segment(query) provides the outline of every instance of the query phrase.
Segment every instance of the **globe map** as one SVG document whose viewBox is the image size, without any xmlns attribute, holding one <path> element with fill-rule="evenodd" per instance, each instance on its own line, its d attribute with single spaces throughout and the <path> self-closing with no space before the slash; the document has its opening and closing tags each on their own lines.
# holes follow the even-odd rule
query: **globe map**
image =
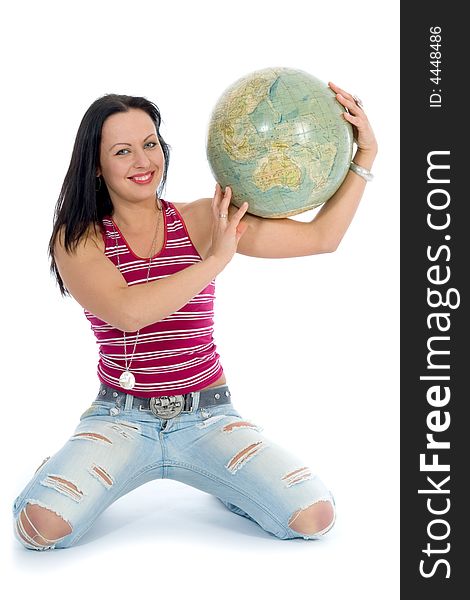
<svg viewBox="0 0 470 600">
<path fill-rule="evenodd" d="M 223 188 L 228 185 L 232 188 L 232 203 L 239 207 L 245 201 L 249 202 L 248 213 L 269 218 L 281 218 L 314 208 L 326 202 L 340 186 L 348 171 L 353 149 L 353 134 L 351 125 L 340 116 L 345 109 L 336 99 L 332 90 L 323 82 L 305 71 L 280 67 L 259 70 L 239 79 L 225 90 L 217 102 L 210 117 L 206 141 L 207 156 L 213 175 Z"/>
</svg>

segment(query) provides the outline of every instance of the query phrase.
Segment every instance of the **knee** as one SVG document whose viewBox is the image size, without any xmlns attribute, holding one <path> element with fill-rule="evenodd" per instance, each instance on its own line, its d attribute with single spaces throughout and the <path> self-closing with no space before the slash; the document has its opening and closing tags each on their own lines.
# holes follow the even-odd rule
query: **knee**
<svg viewBox="0 0 470 600">
<path fill-rule="evenodd" d="M 36 504 L 27 503 L 18 516 L 15 524 L 18 538 L 28 549 L 44 550 L 53 548 L 57 543 L 72 532 L 72 526 L 64 519 L 51 510 Z"/>
<path fill-rule="evenodd" d="M 324 500 L 315 503 L 304 509 L 296 511 L 291 517 L 289 521 L 289 527 L 295 531 L 305 536 L 309 536 L 313 535 L 317 536 L 325 533 L 333 526 L 335 519 L 335 510 L 333 505 L 330 501 Z"/>
</svg>

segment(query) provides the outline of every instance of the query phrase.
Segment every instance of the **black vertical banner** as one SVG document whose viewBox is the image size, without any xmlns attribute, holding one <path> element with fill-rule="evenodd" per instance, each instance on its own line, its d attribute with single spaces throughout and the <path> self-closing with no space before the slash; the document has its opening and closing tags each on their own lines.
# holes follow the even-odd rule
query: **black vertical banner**
<svg viewBox="0 0 470 600">
<path fill-rule="evenodd" d="M 469 52 L 470 29 L 456 1 L 401 4 L 401 46 L 400 59 L 401 81 L 401 151 L 400 160 L 401 182 L 401 458 L 401 598 L 450 599 L 467 597 L 470 572 L 465 541 L 469 530 L 470 505 L 467 482 L 470 478 L 470 423 L 467 417 L 470 398 L 466 380 L 470 377 L 469 327 L 470 229 L 470 193 L 463 180 L 470 177 L 470 139 L 467 65 Z"/>
</svg>

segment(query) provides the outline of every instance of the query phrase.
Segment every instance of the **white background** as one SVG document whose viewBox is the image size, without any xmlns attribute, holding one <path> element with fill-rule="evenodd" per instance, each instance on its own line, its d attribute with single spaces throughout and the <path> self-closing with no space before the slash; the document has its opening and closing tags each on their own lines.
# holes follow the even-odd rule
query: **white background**
<svg viewBox="0 0 470 600">
<path fill-rule="evenodd" d="M 162 2 L 113 0 L 75 3 L 19 2 L 2 11 L 1 49 L 3 61 L 0 162 L 2 169 L 3 400 L 1 450 L 4 468 L 0 504 L 3 586 L 16 585 L 22 597 L 48 598 L 125 597 L 147 594 L 180 598 L 197 594 L 209 598 L 352 598 L 388 600 L 398 598 L 399 562 L 399 392 L 399 193 L 399 1 L 385 5 L 370 0 L 323 2 L 302 1 Z M 322 541 L 278 540 L 245 518 L 234 515 L 208 494 L 170 480 L 151 482 L 113 504 L 75 548 L 40 553 L 26 550 L 12 537 L 11 504 L 44 458 L 58 450 L 72 433 L 80 415 L 96 396 L 98 348 L 82 309 L 74 299 L 62 299 L 50 273 L 46 249 L 52 230 L 53 211 L 69 162 L 75 134 L 85 110 L 100 95 L 110 92 L 144 96 L 156 103 L 163 114 L 162 135 L 172 148 L 165 198 L 178 203 L 213 195 L 214 181 L 205 156 L 205 134 L 211 110 L 222 91 L 240 76 L 267 66 L 286 66 L 306 70 L 326 82 L 330 80 L 361 98 L 379 143 L 379 153 L 356 216 L 336 253 L 291 259 L 256 259 L 237 254 L 216 280 L 215 340 L 237 410 L 264 427 L 264 434 L 305 458 L 335 494 L 338 513 L 336 526 Z M 315 210 L 294 218 L 311 221 Z"/>
</svg>

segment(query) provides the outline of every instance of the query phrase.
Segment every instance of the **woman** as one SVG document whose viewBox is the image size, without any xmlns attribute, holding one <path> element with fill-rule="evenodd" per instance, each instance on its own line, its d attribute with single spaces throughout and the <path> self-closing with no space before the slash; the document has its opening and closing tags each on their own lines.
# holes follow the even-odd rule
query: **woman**
<svg viewBox="0 0 470 600">
<path fill-rule="evenodd" d="M 142 484 L 157 478 L 172 478 L 214 495 L 230 510 L 255 522 L 268 532 L 280 538 L 317 539 L 331 528 L 336 518 L 333 497 L 321 480 L 298 458 L 262 435 L 258 426 L 243 419 L 230 400 L 230 393 L 212 336 L 215 279 L 237 252 L 256 257 L 288 257 L 335 251 L 353 217 L 378 149 L 375 137 L 359 101 L 330 82 L 330 87 L 347 110 L 343 117 L 352 124 L 358 149 L 352 167 L 340 188 L 309 224 L 289 219 L 263 219 L 246 213 L 247 203 L 238 208 L 230 204 L 231 190 L 217 185 L 214 196 L 189 203 L 173 203 L 162 198 L 169 162 L 169 147 L 160 135 L 160 114 L 157 106 L 144 98 L 109 94 L 97 99 L 86 112 L 79 127 L 70 164 L 55 211 L 55 222 L 49 246 L 51 267 L 63 295 L 69 293 L 81 304 L 101 347 L 97 374 L 101 384 L 96 399 L 81 416 L 74 434 L 56 454 L 45 459 L 13 505 L 15 537 L 28 549 L 42 550 L 68 547 L 77 542 L 111 503 Z"/>
</svg>

